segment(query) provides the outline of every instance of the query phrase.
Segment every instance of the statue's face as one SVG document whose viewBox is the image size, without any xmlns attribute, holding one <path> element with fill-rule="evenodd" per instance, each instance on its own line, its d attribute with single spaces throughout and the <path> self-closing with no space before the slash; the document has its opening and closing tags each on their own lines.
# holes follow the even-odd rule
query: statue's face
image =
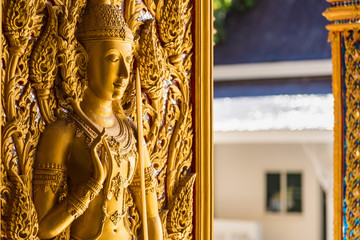
<svg viewBox="0 0 360 240">
<path fill-rule="evenodd" d="M 132 60 L 132 50 L 131 43 L 125 42 L 118 40 L 106 40 L 108 41 L 103 41 L 95 45 L 92 49 L 89 55 L 88 72 L 87 70 L 89 83 L 88 87 L 94 92 L 96 96 L 104 100 L 112 101 L 121 98 L 129 82 L 129 76 L 130 64 Z"/>
</svg>

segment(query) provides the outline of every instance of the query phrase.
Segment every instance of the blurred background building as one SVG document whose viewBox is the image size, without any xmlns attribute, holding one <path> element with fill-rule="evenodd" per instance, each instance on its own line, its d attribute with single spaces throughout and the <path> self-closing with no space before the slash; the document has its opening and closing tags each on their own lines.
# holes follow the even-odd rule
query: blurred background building
<svg viewBox="0 0 360 240">
<path fill-rule="evenodd" d="M 330 45 L 327 41 L 328 33 L 325 27 L 327 21 L 321 14 L 328 6 L 325 0 L 214 0 L 217 33 L 214 54 L 214 104 L 215 158 L 215 213 L 214 236 L 215 240 L 332 240 L 333 199 L 332 195 L 333 167 L 333 101 L 331 83 L 331 52 Z"/>
</svg>

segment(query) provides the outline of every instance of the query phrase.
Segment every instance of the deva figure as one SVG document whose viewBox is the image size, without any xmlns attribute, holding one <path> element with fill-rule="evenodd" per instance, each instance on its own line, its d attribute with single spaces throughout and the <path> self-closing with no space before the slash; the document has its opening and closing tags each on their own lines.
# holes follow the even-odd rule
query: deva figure
<svg viewBox="0 0 360 240">
<path fill-rule="evenodd" d="M 47 126 L 40 140 L 35 166 L 34 181 L 34 201 L 39 220 L 39 239 L 73 239 L 126 240 L 141 238 L 132 233 L 127 224 L 126 192 L 129 187 L 141 215 L 145 210 L 147 215 L 148 237 L 152 240 L 161 240 L 163 236 L 157 201 L 155 172 L 149 158 L 149 154 L 145 152 L 144 168 L 145 190 L 146 196 L 141 195 L 140 186 L 140 168 L 138 162 L 138 144 L 143 144 L 144 140 L 136 138 L 136 131 L 131 120 L 124 115 L 118 103 L 127 88 L 133 54 L 132 49 L 133 35 L 124 20 L 122 11 L 117 7 L 103 2 L 90 1 L 84 14 L 83 21 L 79 24 L 76 36 L 85 48 L 89 58 L 87 73 L 88 79 L 88 87 L 84 93 L 83 99 L 66 117 L 59 119 Z M 146 209 L 142 209 L 141 197 L 146 199 Z"/>
</svg>

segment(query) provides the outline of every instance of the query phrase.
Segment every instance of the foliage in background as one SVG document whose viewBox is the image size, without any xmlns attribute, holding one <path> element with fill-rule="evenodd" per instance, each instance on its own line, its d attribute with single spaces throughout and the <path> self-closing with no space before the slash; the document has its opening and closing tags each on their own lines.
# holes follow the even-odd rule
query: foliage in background
<svg viewBox="0 0 360 240">
<path fill-rule="evenodd" d="M 214 36 L 214 40 L 215 44 L 219 43 L 225 40 L 227 33 L 226 34 L 225 23 L 226 17 L 230 10 L 235 11 L 239 13 L 242 13 L 253 7 L 257 1 L 258 0 L 213 0 L 214 14 L 215 19 L 214 26 L 216 30 L 216 32 Z"/>
</svg>

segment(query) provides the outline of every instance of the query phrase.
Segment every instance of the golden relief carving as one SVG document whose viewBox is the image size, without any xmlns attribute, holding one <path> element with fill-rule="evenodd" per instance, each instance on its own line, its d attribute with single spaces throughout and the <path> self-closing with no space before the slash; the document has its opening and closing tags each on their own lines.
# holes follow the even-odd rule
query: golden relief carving
<svg viewBox="0 0 360 240">
<path fill-rule="evenodd" d="M 181 181 L 180 185 L 177 190 L 176 195 L 176 200 L 171 203 L 170 211 L 167 218 L 167 229 L 168 239 L 174 239 L 172 240 L 181 239 L 187 239 L 191 238 L 192 226 L 192 220 L 193 215 L 192 211 L 188 211 L 189 208 L 191 208 L 192 196 L 193 191 L 192 190 L 194 184 L 195 178 L 195 174 L 194 174 L 187 177 Z"/>
<path fill-rule="evenodd" d="M 360 31 L 357 29 L 353 30 L 348 30 L 343 33 L 344 57 L 344 68 L 345 72 L 344 77 L 344 81 L 346 89 L 346 92 L 344 97 L 346 109 L 344 116 L 344 123 L 346 127 L 344 138 L 344 143 L 346 147 L 345 155 L 346 167 L 344 175 L 344 183 L 346 187 L 346 190 L 344 194 L 344 216 L 346 219 L 347 230 L 343 232 L 347 239 L 357 239 L 360 235 L 360 233 L 356 230 L 358 229 L 357 218 L 359 217 L 358 204 L 360 198 L 357 193 L 358 191 L 358 179 L 359 145 L 358 138 L 359 126 L 358 122 L 359 110 L 358 106 L 360 101 L 358 91 L 360 78 L 359 77 L 360 70 L 359 65 L 360 60 L 359 57 L 360 51 L 358 45 L 360 38 Z"/>
<path fill-rule="evenodd" d="M 2 143 L 1 150 L 1 239 L 89 239 L 133 239 L 142 236 L 141 212 L 146 210 L 149 239 L 192 239 L 193 187 L 196 175 L 191 174 L 193 140 L 191 94 L 192 62 L 192 3 L 188 0 L 167 1 L 103 0 L 4 0 L 3 5 L 3 20 L 1 80 L 1 117 Z M 137 146 L 143 142 L 136 138 L 135 73 L 137 68 L 141 81 L 144 136 L 147 151 L 144 162 L 145 197 L 140 190 L 141 183 Z M 146 209 L 142 208 L 141 198 L 146 200 Z"/>
</svg>

